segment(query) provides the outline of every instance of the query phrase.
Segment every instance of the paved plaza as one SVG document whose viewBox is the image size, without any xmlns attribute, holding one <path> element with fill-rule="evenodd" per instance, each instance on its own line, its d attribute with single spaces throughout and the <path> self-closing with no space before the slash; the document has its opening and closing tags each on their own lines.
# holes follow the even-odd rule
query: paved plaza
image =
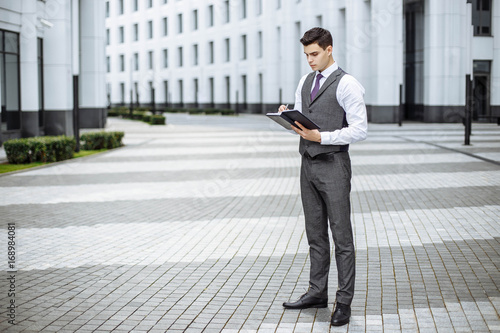
<svg viewBox="0 0 500 333">
<path fill-rule="evenodd" d="M 0 247 L 3 251 L 0 299 L 0 332 L 421 332 L 500 332 L 500 127 L 495 124 L 473 124 L 472 146 L 463 146 L 462 124 L 370 124 L 368 140 L 351 145 L 353 177 L 352 196 L 352 217 L 356 247 L 356 288 L 350 325 L 337 328 L 329 327 L 337 283 L 334 264 L 330 273 L 329 307 L 325 309 L 283 310 L 282 302 L 296 298 L 307 290 L 309 269 L 308 250 L 300 198 L 298 137 L 280 129 L 264 116 L 242 115 L 235 117 L 168 115 L 168 126 L 152 126 L 136 121 L 108 119 L 107 130 L 124 130 L 126 147 L 99 154 L 0 177 Z M 8 272 L 8 236 L 15 234 L 15 272 Z M 15 315 L 15 325 L 9 324 L 9 314 Z"/>
</svg>

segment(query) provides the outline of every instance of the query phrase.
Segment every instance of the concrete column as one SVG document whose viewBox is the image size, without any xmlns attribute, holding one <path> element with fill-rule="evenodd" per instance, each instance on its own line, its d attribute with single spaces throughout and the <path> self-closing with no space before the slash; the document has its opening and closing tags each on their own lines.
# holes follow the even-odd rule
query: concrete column
<svg viewBox="0 0 500 333">
<path fill-rule="evenodd" d="M 71 52 L 71 5 L 70 0 L 47 0 L 45 4 L 46 8 L 44 18 L 54 25 L 49 29 L 45 29 L 44 38 L 44 72 L 45 110 L 46 122 L 45 135 L 59 135 L 64 134 L 69 136 L 73 136 L 72 119 L 73 100 L 72 83 Z"/>
<path fill-rule="evenodd" d="M 22 110 L 21 133 L 23 137 L 39 136 L 39 124 L 38 117 L 39 103 L 37 48 L 37 0 L 27 0 L 22 2 L 21 15 L 20 54 L 20 66 L 21 106 Z"/>
<path fill-rule="evenodd" d="M 369 33 L 372 38 L 371 63 L 371 71 L 372 79 L 369 86 L 364 87 L 372 92 L 370 101 L 371 121 L 376 122 L 398 122 L 399 96 L 399 85 L 403 82 L 402 73 L 403 61 L 402 57 L 403 53 L 403 33 L 402 29 L 403 19 L 403 10 L 401 1 L 389 0 L 372 0 L 371 11 L 371 24 L 369 29 Z"/>
<path fill-rule="evenodd" d="M 80 115 L 79 119 L 81 128 L 101 128 L 105 126 L 106 118 L 106 96 L 105 77 L 106 73 L 105 54 L 105 1 L 80 1 L 80 111 Z M 130 62 L 126 60 L 126 68 L 129 66 Z"/>
<path fill-rule="evenodd" d="M 496 2 L 491 9 L 493 9 L 492 18 L 492 36 L 495 36 L 494 40 L 493 49 L 493 58 L 491 70 L 490 94 L 491 114 L 496 116 L 500 116 L 500 94 L 494 92 L 500 91 L 500 38 L 497 36 L 500 36 L 500 25 L 496 23 L 500 22 L 500 6 Z"/>
<path fill-rule="evenodd" d="M 332 27 L 331 31 L 333 39 L 333 55 L 334 59 L 341 68 L 346 68 L 347 64 L 346 55 L 346 19 L 345 4 L 340 6 L 333 6 L 333 2 L 328 11 L 332 13 L 332 19 L 331 21 Z"/>
<path fill-rule="evenodd" d="M 369 87 L 371 79 L 370 57 L 372 42 L 370 32 L 370 9 L 371 5 L 369 1 L 361 0 L 353 0 L 346 3 L 346 65 L 344 69 L 358 79 L 363 86 Z M 372 98 L 370 90 L 366 91 L 365 100 L 367 104 L 372 103 Z"/>
<path fill-rule="evenodd" d="M 463 110 L 464 100 L 464 83 L 463 38 L 462 33 L 464 24 L 462 11 L 465 7 L 465 3 L 459 6 L 452 0 L 435 1 L 425 0 L 425 7 L 424 70 L 424 122 L 445 122 L 456 121 L 460 118 L 460 114 Z"/>
</svg>

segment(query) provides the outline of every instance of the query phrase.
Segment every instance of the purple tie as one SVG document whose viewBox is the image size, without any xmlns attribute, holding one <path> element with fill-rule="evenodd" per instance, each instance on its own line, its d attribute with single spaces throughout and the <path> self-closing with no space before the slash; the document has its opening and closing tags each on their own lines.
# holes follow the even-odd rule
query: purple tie
<svg viewBox="0 0 500 333">
<path fill-rule="evenodd" d="M 320 79 L 323 78 L 323 75 L 319 73 L 318 73 L 316 77 L 316 80 L 315 85 L 311 93 L 311 102 L 315 98 L 320 88 Z"/>
</svg>

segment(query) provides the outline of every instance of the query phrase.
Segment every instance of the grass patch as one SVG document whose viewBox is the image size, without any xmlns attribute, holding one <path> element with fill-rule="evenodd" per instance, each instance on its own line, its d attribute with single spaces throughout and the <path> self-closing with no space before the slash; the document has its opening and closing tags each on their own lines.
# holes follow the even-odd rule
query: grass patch
<svg viewBox="0 0 500 333">
<path fill-rule="evenodd" d="M 0 174 L 10 172 L 26 169 L 30 168 L 47 164 L 50 164 L 47 162 L 35 162 L 27 164 L 10 164 L 7 162 L 0 164 Z"/>
<path fill-rule="evenodd" d="M 10 172 L 22 170 L 31 168 L 43 165 L 49 164 L 51 163 L 45 162 L 35 162 L 27 164 L 10 164 L 7 162 L 0 164 L 0 174 Z M 109 149 L 101 149 L 99 150 L 81 150 L 81 151 L 77 153 L 75 151 L 73 158 L 76 158 L 88 156 L 106 151 Z"/>
<path fill-rule="evenodd" d="M 80 150 L 80 152 L 76 153 L 75 151 L 74 156 L 74 158 L 76 158 L 88 156 L 98 153 L 99 153 L 109 150 L 107 149 L 100 149 L 98 150 Z"/>
</svg>

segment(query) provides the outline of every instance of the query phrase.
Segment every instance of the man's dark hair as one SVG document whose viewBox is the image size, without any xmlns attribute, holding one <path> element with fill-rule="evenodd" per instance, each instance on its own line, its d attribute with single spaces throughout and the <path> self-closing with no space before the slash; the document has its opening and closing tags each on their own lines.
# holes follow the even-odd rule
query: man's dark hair
<svg viewBox="0 0 500 333">
<path fill-rule="evenodd" d="M 324 50 L 329 46 L 333 46 L 333 41 L 331 33 L 327 30 L 319 27 L 315 27 L 305 32 L 303 36 L 300 41 L 305 47 L 311 44 L 316 43 Z"/>
</svg>

